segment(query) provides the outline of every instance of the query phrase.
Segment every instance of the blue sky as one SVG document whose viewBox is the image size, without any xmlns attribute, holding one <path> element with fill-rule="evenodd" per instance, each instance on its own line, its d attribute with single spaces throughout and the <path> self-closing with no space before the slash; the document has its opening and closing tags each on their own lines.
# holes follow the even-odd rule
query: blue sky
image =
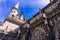
<svg viewBox="0 0 60 40">
<path fill-rule="evenodd" d="M 27 19 L 31 18 L 32 16 L 36 14 L 39 10 L 39 7 L 41 9 L 46 6 L 49 2 L 49 0 L 0 0 L 0 21 L 2 21 L 2 23 L 5 19 L 10 13 L 12 7 L 15 6 L 16 3 L 19 2 L 19 7 L 18 12 L 21 14 L 22 11 L 24 11 L 24 17 Z"/>
</svg>

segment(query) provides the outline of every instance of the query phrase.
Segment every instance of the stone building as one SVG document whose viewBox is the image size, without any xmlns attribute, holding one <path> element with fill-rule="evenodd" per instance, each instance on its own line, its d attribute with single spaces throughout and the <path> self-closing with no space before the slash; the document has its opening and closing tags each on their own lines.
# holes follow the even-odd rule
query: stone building
<svg viewBox="0 0 60 40">
<path fill-rule="evenodd" d="M 59 15 L 60 11 L 60 0 L 52 0 L 54 1 L 50 1 L 50 3 L 41 10 L 38 12 L 37 13 L 36 15 L 35 15 L 31 18 L 24 24 L 23 23 L 23 27 L 24 29 L 20 35 L 20 40 L 60 40 L 60 13 Z M 27 27 L 27 23 L 28 24 L 30 25 L 28 29 Z"/>
<path fill-rule="evenodd" d="M 0 36 L 3 38 L 0 38 L 1 40 L 13 40 L 13 38 L 14 36 L 14 40 L 16 35 L 17 37 L 18 33 L 21 33 L 20 29 L 19 31 L 21 24 L 24 24 L 26 21 L 24 17 L 23 18 L 23 14 L 24 13 L 20 14 L 18 12 L 19 3 L 18 3 L 11 9 L 10 14 L 10 15 L 6 17 L 6 20 L 5 18 L 4 23 L 2 22 L 0 22 Z M 11 39 L 11 38 L 12 38 L 12 39 Z"/>
<path fill-rule="evenodd" d="M 36 14 L 37 15 L 35 15 L 31 18 L 28 20 L 26 20 L 23 16 L 23 14 L 18 15 L 20 14 L 18 14 L 18 9 L 19 3 L 16 4 L 12 9 L 9 16 L 5 19 L 4 23 L 1 22 L 0 25 L 0 29 L 4 30 L 2 31 L 0 30 L 1 31 L 0 34 L 0 39 L 3 40 L 60 40 L 60 0 L 50 0 L 50 3 L 48 5 L 43 8 L 41 9 L 43 10 L 39 10 Z"/>
</svg>

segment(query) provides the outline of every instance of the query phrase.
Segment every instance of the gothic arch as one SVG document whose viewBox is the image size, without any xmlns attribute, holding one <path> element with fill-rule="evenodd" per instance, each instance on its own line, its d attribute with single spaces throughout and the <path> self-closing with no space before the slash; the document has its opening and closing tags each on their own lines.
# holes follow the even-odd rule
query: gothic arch
<svg viewBox="0 0 60 40">
<path fill-rule="evenodd" d="M 46 34 L 44 29 L 40 27 L 36 27 L 33 31 L 32 33 L 31 31 L 31 40 L 46 40 L 46 36 L 45 38 Z"/>
</svg>

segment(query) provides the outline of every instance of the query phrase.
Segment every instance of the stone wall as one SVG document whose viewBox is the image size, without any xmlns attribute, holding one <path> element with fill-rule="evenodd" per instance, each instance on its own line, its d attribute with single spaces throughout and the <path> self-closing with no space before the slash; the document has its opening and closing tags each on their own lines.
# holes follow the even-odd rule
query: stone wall
<svg viewBox="0 0 60 40">
<path fill-rule="evenodd" d="M 45 13 L 47 15 L 47 22 L 48 22 L 48 24 L 44 24 L 44 19 L 41 17 L 42 15 L 41 14 L 43 14 L 42 12 L 38 12 L 38 14 L 34 16 L 29 21 L 30 22 L 30 28 L 27 29 L 24 33 L 21 33 L 21 36 L 22 37 L 21 40 L 59 40 L 60 39 L 60 35 L 59 34 L 60 34 L 60 31 L 59 31 L 60 30 L 59 27 L 60 25 L 59 25 L 60 23 L 58 23 L 59 21 L 58 21 L 60 19 L 60 10 L 58 9 L 58 4 L 60 2 L 60 0 L 58 0 L 57 2 L 51 4 L 51 3 L 50 4 L 46 6 L 46 8 L 41 11 L 45 11 Z M 42 20 L 41 20 L 42 19 Z M 59 34 L 58 34 L 59 33 Z M 58 36 L 59 36 L 59 37 Z"/>
</svg>

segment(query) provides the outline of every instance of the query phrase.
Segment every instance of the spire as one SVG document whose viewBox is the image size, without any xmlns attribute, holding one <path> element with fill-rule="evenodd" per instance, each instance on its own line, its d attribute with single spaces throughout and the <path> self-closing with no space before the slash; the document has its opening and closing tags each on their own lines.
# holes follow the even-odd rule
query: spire
<svg viewBox="0 0 60 40">
<path fill-rule="evenodd" d="M 24 15 L 24 11 L 22 11 L 21 15 Z"/>
<path fill-rule="evenodd" d="M 11 11 L 10 16 L 15 17 L 18 13 L 19 2 L 17 2 L 17 4 L 13 7 Z"/>
<path fill-rule="evenodd" d="M 24 12 L 22 10 L 21 17 L 22 21 L 24 19 L 23 15 L 24 17 Z"/>
<path fill-rule="evenodd" d="M 17 2 L 17 3 L 14 7 L 18 9 L 19 6 L 19 2 Z"/>
</svg>

